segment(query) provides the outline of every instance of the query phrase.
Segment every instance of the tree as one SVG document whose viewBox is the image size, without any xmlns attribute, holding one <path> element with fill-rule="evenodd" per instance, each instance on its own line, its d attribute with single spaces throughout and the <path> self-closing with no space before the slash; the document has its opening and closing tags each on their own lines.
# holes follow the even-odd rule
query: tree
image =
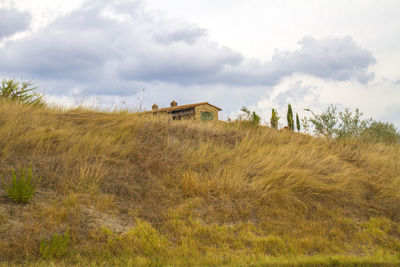
<svg viewBox="0 0 400 267">
<path fill-rule="evenodd" d="M 299 117 L 297 113 L 296 114 L 296 127 L 298 132 L 300 132 L 300 127 L 301 129 Z"/>
<path fill-rule="evenodd" d="M 356 107 L 354 115 L 349 108 L 345 108 L 344 111 L 340 111 L 338 115 L 338 126 L 336 130 L 335 128 L 335 133 L 337 138 L 343 138 L 360 137 L 362 132 L 364 132 L 368 128 L 372 121 L 372 119 L 363 120 L 361 117 L 364 114 Z"/>
<path fill-rule="evenodd" d="M 326 111 L 320 114 L 315 114 L 312 110 L 308 109 L 304 109 L 307 111 L 311 112 L 313 116 L 314 117 L 307 119 L 313 124 L 315 133 L 319 135 L 323 135 L 330 138 L 334 137 L 336 127 L 338 122 L 337 114 L 336 110 L 338 109 L 334 106 L 330 105 Z"/>
<path fill-rule="evenodd" d="M 288 126 L 290 130 L 294 131 L 294 126 L 293 111 L 290 103 L 288 106 L 287 118 Z"/>
<path fill-rule="evenodd" d="M 271 125 L 271 128 L 278 129 L 278 122 L 280 117 L 278 116 L 278 112 L 274 109 L 272 109 L 272 113 L 270 121 Z"/>
<path fill-rule="evenodd" d="M 255 111 L 251 111 L 245 107 L 242 107 L 241 110 L 244 114 L 239 115 L 239 120 L 246 121 L 250 122 L 252 125 L 257 126 L 259 125 L 261 121 L 261 117 L 257 114 L 256 113 Z"/>
<path fill-rule="evenodd" d="M 333 138 L 341 139 L 350 138 L 354 138 L 362 140 L 366 142 L 376 142 L 388 144 L 398 144 L 400 141 L 400 135 L 393 123 L 386 123 L 372 120 L 371 118 L 367 119 L 361 119 L 363 113 L 358 110 L 357 108 L 353 114 L 348 107 L 342 111 L 336 112 L 337 108 L 331 104 L 327 110 L 320 114 L 316 114 L 307 108 L 313 115 L 313 118 L 306 119 L 313 124 L 315 133 L 319 135 L 324 135 Z"/>
</svg>

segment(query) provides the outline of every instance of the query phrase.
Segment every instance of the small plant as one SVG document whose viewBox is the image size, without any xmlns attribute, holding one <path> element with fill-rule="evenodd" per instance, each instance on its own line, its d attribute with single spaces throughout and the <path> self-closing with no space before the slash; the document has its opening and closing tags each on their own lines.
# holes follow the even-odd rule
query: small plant
<svg viewBox="0 0 400 267">
<path fill-rule="evenodd" d="M 42 239 L 40 245 L 40 253 L 43 259 L 59 258 L 67 254 L 68 250 L 69 242 L 69 230 L 67 229 L 65 233 L 60 235 L 56 234 L 53 234 L 50 239 L 51 240 Z"/>
<path fill-rule="evenodd" d="M 22 81 L 20 82 L 13 79 L 8 79 L 10 80 L 3 79 L 1 83 L 0 90 L 0 98 L 7 99 L 13 101 L 21 102 L 26 104 L 33 105 L 44 105 L 43 95 L 38 92 L 37 93 L 38 87 L 33 86 L 35 85 L 31 81 L 27 82 Z"/>
<path fill-rule="evenodd" d="M 25 203 L 29 202 L 35 193 L 38 182 L 41 180 L 41 177 L 33 177 L 33 173 L 31 165 L 27 168 L 20 168 L 19 176 L 13 168 L 12 171 L 11 184 L 7 184 L 2 174 L 2 178 L 5 188 L 5 190 L 9 198 L 15 202 L 20 203 Z"/>
<path fill-rule="evenodd" d="M 309 120 L 307 117 L 305 117 L 301 119 L 301 126 L 302 126 L 305 133 L 308 133 L 309 129 L 310 129 Z"/>
</svg>

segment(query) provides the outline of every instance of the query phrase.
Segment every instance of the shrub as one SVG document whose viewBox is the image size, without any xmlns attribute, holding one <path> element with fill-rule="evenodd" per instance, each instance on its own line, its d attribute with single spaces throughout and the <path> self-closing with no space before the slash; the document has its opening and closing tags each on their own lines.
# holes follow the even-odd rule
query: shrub
<svg viewBox="0 0 400 267">
<path fill-rule="evenodd" d="M 40 253 L 42 257 L 42 258 L 46 259 L 57 258 L 61 257 L 67 254 L 68 250 L 69 242 L 69 233 L 68 228 L 65 233 L 60 235 L 56 234 L 52 235 L 53 236 L 49 239 L 51 240 L 42 239 L 40 245 Z"/>
<path fill-rule="evenodd" d="M 338 114 L 338 121 L 339 123 L 337 129 L 335 129 L 335 133 L 337 138 L 347 138 L 356 137 L 356 138 L 360 137 L 362 132 L 369 126 L 372 120 L 370 119 L 364 120 L 360 117 L 364 114 L 356 107 L 354 114 L 347 108 L 345 108 L 344 111 L 340 111 Z"/>
<path fill-rule="evenodd" d="M 252 112 L 245 107 L 242 107 L 241 110 L 244 113 L 240 115 L 239 114 L 238 120 L 241 121 L 249 122 L 249 124 L 253 126 L 257 126 L 259 125 L 261 121 L 261 117 L 254 111 Z"/>
<path fill-rule="evenodd" d="M 356 138 L 368 142 L 378 142 L 388 144 L 395 144 L 400 142 L 400 135 L 393 123 L 386 123 L 369 119 L 361 119 L 363 113 L 356 108 L 354 114 L 347 107 L 343 111 L 337 112 L 336 106 L 330 105 L 326 111 L 320 114 L 316 114 L 307 108 L 306 110 L 312 113 L 313 117 L 306 119 L 314 126 L 314 130 L 317 135 L 324 135 L 333 138 L 343 139 L 344 138 Z"/>
<path fill-rule="evenodd" d="M 372 142 L 378 142 L 388 144 L 395 144 L 400 142 L 400 133 L 397 131 L 395 126 L 391 123 L 386 123 L 379 121 L 374 121 L 361 133 L 362 137 L 365 141 Z"/>
<path fill-rule="evenodd" d="M 20 82 L 13 79 L 8 79 L 10 80 L 3 79 L 1 83 L 0 90 L 0 98 L 7 99 L 13 101 L 21 102 L 26 104 L 33 105 L 44 105 L 43 95 L 38 92 L 38 88 L 34 86 L 34 85 L 31 81 L 27 82 L 22 81 Z"/>
<path fill-rule="evenodd" d="M 2 174 L 2 179 L 4 183 L 5 190 L 9 198 L 15 202 L 20 203 L 28 203 L 35 193 L 38 182 L 41 180 L 41 177 L 33 177 L 33 174 L 31 166 L 27 168 L 20 168 L 19 177 L 13 168 L 11 178 L 11 183 L 7 184 Z"/>
<path fill-rule="evenodd" d="M 271 127 L 271 128 L 278 129 L 278 122 L 280 118 L 278 115 L 278 112 L 274 109 L 272 109 L 272 113 L 270 121 Z"/>
<path fill-rule="evenodd" d="M 320 114 L 316 114 L 312 111 L 310 109 L 306 109 L 306 111 L 310 111 L 312 113 L 313 117 L 308 119 L 310 123 L 314 126 L 314 130 L 316 134 L 321 135 L 323 135 L 331 138 L 334 137 L 335 130 L 338 122 L 337 113 L 337 109 L 334 105 L 330 105 L 327 110 Z"/>
</svg>

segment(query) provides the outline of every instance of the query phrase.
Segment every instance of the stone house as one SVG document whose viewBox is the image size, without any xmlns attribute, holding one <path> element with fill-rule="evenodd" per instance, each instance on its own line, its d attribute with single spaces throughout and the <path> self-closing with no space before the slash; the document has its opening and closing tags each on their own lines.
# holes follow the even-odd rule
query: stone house
<svg viewBox="0 0 400 267">
<path fill-rule="evenodd" d="M 152 107 L 152 114 L 166 114 L 170 115 L 173 120 L 190 119 L 207 121 L 214 120 L 218 120 L 218 112 L 222 110 L 221 108 L 217 107 L 206 102 L 184 105 L 178 106 L 177 101 L 171 101 L 170 107 L 164 108 L 159 109 L 155 103 Z"/>
</svg>

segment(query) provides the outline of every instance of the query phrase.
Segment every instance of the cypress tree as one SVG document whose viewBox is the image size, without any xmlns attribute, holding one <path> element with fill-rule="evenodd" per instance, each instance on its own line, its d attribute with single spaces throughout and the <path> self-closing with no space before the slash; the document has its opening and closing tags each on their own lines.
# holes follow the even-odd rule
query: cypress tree
<svg viewBox="0 0 400 267">
<path fill-rule="evenodd" d="M 294 124 L 293 113 L 292 108 L 290 103 L 288 106 L 287 118 L 288 126 L 290 130 L 294 131 Z"/>
<path fill-rule="evenodd" d="M 298 114 L 296 112 L 296 122 L 297 130 L 299 133 L 300 129 L 300 122 Z"/>
</svg>

